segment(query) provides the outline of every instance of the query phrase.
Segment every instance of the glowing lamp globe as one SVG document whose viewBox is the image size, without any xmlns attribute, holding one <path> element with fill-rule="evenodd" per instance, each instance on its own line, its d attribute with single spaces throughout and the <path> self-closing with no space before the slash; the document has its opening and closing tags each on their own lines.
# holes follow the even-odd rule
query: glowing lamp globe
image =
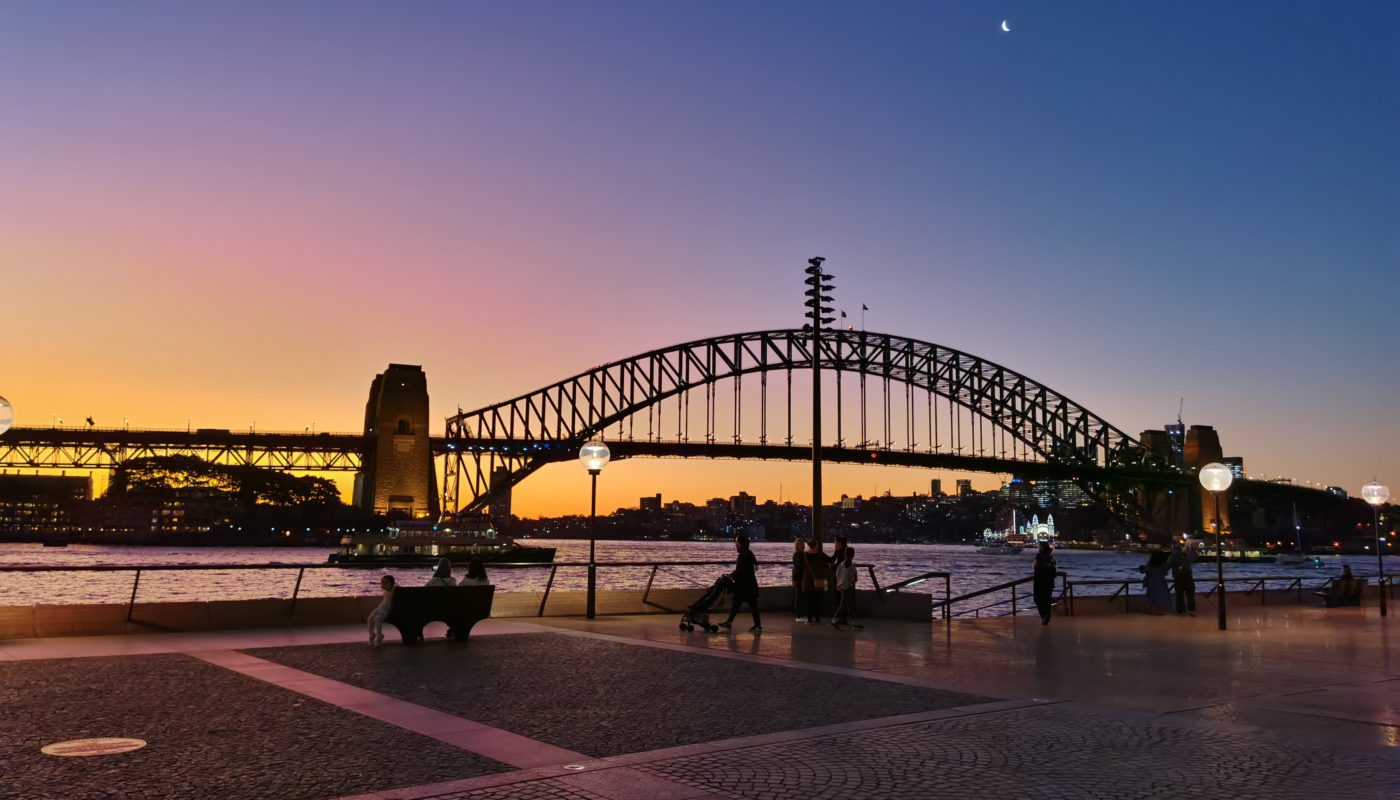
<svg viewBox="0 0 1400 800">
<path fill-rule="evenodd" d="M 1390 495 L 1389 489 L 1385 486 L 1377 482 L 1373 481 L 1363 486 L 1361 490 L 1361 496 L 1367 503 L 1378 507 L 1382 505 L 1389 499 Z"/>
<path fill-rule="evenodd" d="M 1221 492 L 1227 490 L 1233 482 L 1233 473 L 1228 467 L 1220 463 L 1212 463 L 1200 468 L 1199 479 L 1202 486 L 1210 492 Z"/>
<path fill-rule="evenodd" d="M 9 430 L 13 424 L 14 416 L 13 407 L 4 397 L 0 397 L 0 434 L 3 434 Z"/>
<path fill-rule="evenodd" d="M 598 441 L 591 441 L 581 447 L 579 454 L 580 461 L 587 471 L 591 473 L 599 473 L 610 460 L 610 452 L 606 444 Z"/>
</svg>

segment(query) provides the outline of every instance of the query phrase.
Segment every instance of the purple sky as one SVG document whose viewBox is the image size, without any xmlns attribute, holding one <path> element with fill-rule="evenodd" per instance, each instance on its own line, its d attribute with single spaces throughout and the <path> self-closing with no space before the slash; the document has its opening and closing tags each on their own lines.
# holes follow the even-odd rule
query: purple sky
<svg viewBox="0 0 1400 800">
<path fill-rule="evenodd" d="M 799 324 L 804 259 L 822 254 L 838 277 L 838 307 L 871 306 L 867 327 L 964 349 L 1031 375 L 1132 433 L 1171 421 L 1184 394 L 1186 422 L 1212 424 L 1251 471 L 1358 488 L 1373 476 L 1400 487 L 1400 361 L 1395 311 L 1400 279 L 1400 5 L 1393 3 L 1044 2 L 886 3 L 178 3 L 66 4 L 0 2 L 0 258 L 7 341 L 0 386 L 24 425 L 94 415 L 101 424 L 283 428 L 356 429 L 370 378 L 390 361 L 424 364 L 437 417 L 507 398 L 603 362 L 694 337 Z M 803 466 L 641 461 L 610 468 L 600 504 L 633 504 L 641 492 L 691 499 L 740 491 L 802 499 Z M 576 465 L 557 465 L 526 482 L 516 504 L 522 513 L 585 509 L 586 488 Z M 829 493 L 927 490 L 928 472 L 850 468 L 833 471 Z"/>
</svg>

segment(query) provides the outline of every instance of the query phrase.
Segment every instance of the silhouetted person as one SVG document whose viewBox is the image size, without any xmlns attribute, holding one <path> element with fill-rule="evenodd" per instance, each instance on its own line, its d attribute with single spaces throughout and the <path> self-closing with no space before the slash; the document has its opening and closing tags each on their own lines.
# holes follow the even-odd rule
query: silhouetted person
<svg viewBox="0 0 1400 800">
<path fill-rule="evenodd" d="M 806 605 L 807 624 L 819 624 L 823 606 L 823 595 L 826 590 L 830 568 L 830 559 L 822 550 L 822 543 L 818 540 L 814 539 L 809 541 L 804 555 L 805 563 L 802 581 L 803 592 Z"/>
<path fill-rule="evenodd" d="M 1033 599 L 1044 625 L 1048 625 L 1051 619 L 1054 589 L 1057 569 L 1050 542 L 1043 541 L 1039 545 L 1039 549 L 1033 563 Z"/>
<path fill-rule="evenodd" d="M 1178 543 L 1175 543 L 1168 561 L 1168 565 L 1171 571 L 1175 600 L 1175 611 L 1177 615 L 1188 614 L 1195 617 L 1195 587 L 1193 571 L 1194 552 Z"/>
<path fill-rule="evenodd" d="M 839 628 L 843 624 L 850 624 L 855 628 L 862 628 L 855 621 L 854 612 L 855 608 L 857 571 L 854 562 L 855 552 L 854 548 L 846 547 L 841 550 L 842 560 L 835 565 L 835 582 L 839 600 L 833 615 L 832 625 Z"/>
<path fill-rule="evenodd" d="M 748 538 L 744 536 L 738 536 L 735 541 L 737 553 L 736 567 L 732 574 L 733 582 L 733 600 L 728 618 L 719 625 L 725 628 L 730 627 L 738 612 L 741 604 L 747 603 L 753 619 L 753 624 L 749 631 L 757 633 L 761 632 L 761 623 L 757 604 L 758 598 L 758 584 L 756 574 L 757 561 L 751 550 Z"/>
<path fill-rule="evenodd" d="M 425 585 L 429 587 L 440 586 L 445 586 L 449 587 L 457 585 L 457 580 L 451 575 L 451 566 L 450 561 L 446 558 L 442 558 L 437 563 L 432 576 Z"/>
<path fill-rule="evenodd" d="M 490 583 L 482 559 L 475 557 L 469 561 L 465 577 L 460 581 L 459 585 L 465 586 L 470 585 L 490 585 Z"/>
<path fill-rule="evenodd" d="M 1167 553 L 1160 550 L 1154 550 L 1150 555 L 1147 564 L 1140 568 L 1144 573 L 1143 583 L 1150 615 L 1163 615 L 1171 605 L 1171 598 L 1167 580 L 1168 571 L 1167 560 Z"/>
<path fill-rule="evenodd" d="M 1334 579 L 1326 592 L 1318 592 L 1323 598 L 1328 607 L 1355 605 L 1360 605 L 1361 584 L 1354 576 L 1349 565 L 1343 565 L 1342 575 Z"/>
<path fill-rule="evenodd" d="M 840 593 L 835 576 L 835 571 L 845 560 L 845 552 L 848 548 L 848 537 L 837 535 L 834 540 L 833 551 L 829 557 L 828 563 L 832 573 L 829 577 L 826 603 L 835 609 L 840 605 Z"/>
<path fill-rule="evenodd" d="M 794 552 L 792 558 L 792 571 L 791 575 L 792 587 L 792 606 L 795 617 L 800 621 L 805 615 L 805 598 L 803 592 L 803 578 L 806 560 L 805 556 L 806 540 L 798 537 L 794 542 Z"/>
</svg>

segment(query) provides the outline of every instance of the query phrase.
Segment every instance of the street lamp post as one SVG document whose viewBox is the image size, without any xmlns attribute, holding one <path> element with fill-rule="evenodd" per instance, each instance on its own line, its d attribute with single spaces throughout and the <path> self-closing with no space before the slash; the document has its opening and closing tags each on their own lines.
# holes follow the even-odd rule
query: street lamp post
<svg viewBox="0 0 1400 800">
<path fill-rule="evenodd" d="M 591 477 L 591 494 L 589 532 L 589 557 L 587 573 L 586 618 L 592 620 L 596 615 L 596 518 L 597 477 L 610 459 L 610 452 L 606 444 L 599 441 L 590 441 L 581 448 L 579 454 L 580 461 Z"/>
<path fill-rule="evenodd" d="M 1383 561 L 1383 554 L 1384 542 L 1379 529 L 1379 509 L 1390 497 L 1389 488 L 1374 480 L 1362 487 L 1361 494 L 1363 499 L 1373 507 L 1373 528 L 1375 535 L 1378 569 L 1378 588 L 1380 616 L 1387 617 L 1387 600 L 1385 588 L 1385 571 Z"/>
<path fill-rule="evenodd" d="M 1216 537 L 1217 586 L 1216 590 L 1218 601 L 1218 630 L 1227 630 L 1226 594 L 1223 578 L 1223 528 L 1220 513 L 1220 494 L 1227 491 L 1233 480 L 1233 474 L 1229 468 L 1219 463 L 1210 463 L 1200 469 L 1199 480 L 1202 486 L 1214 495 L 1214 514 L 1213 525 Z"/>
<path fill-rule="evenodd" d="M 830 294 L 834 289 L 833 276 L 823 270 L 824 257 L 809 258 L 805 282 L 808 287 L 805 291 L 808 323 L 803 326 L 811 334 L 811 352 L 813 379 L 812 446 L 813 486 L 811 520 L 812 539 L 819 543 L 822 539 L 822 464 L 821 441 L 821 381 L 820 377 L 821 329 L 834 321 L 832 307 L 825 305 L 834 299 Z"/>
</svg>

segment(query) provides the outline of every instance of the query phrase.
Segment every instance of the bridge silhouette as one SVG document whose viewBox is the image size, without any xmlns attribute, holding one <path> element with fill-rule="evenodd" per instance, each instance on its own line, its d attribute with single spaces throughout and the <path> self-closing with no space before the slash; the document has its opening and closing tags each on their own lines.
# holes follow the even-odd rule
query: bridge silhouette
<svg viewBox="0 0 1400 800">
<path fill-rule="evenodd" d="M 504 402 L 448 417 L 445 437 L 444 508 L 475 512 L 498 502 L 515 485 L 546 464 L 575 458 L 579 446 L 591 439 L 605 440 L 619 458 L 642 456 L 804 460 L 811 457 L 810 436 L 794 436 L 794 373 L 818 368 L 830 377 L 834 431 L 823 431 L 822 455 L 830 461 L 1018 474 L 1025 477 L 1073 479 L 1101 501 L 1124 485 L 1181 485 L 1192 480 L 1167 455 L 1148 448 L 1081 405 L 1025 375 L 972 354 L 911 338 L 861 331 L 822 329 L 815 350 L 810 329 L 777 329 L 695 340 L 605 364 Z"/>
<path fill-rule="evenodd" d="M 1134 525 L 1150 516 L 1131 499 L 1193 483 L 1191 472 L 1176 465 L 1170 453 L 1154 450 L 1068 397 L 1021 373 L 969 353 L 907 337 L 853 330 L 822 329 L 814 352 L 811 330 L 777 329 L 698 339 L 603 364 L 513 399 L 447 417 L 444 435 L 430 439 L 431 456 L 442 459 L 441 501 L 444 513 L 475 513 L 508 502 L 510 489 L 550 462 L 573 460 L 582 444 L 595 438 L 607 442 L 616 457 L 802 460 L 811 458 L 810 419 L 794 412 L 794 401 L 809 397 L 794 376 L 818 365 L 826 380 L 822 458 L 835 462 L 1012 474 L 1027 478 L 1072 480 Z M 146 456 L 194 455 L 214 462 L 316 472 L 359 471 L 377 433 L 244 432 L 220 429 L 173 430 L 16 427 L 0 438 L 0 467 L 95 469 Z"/>
</svg>

